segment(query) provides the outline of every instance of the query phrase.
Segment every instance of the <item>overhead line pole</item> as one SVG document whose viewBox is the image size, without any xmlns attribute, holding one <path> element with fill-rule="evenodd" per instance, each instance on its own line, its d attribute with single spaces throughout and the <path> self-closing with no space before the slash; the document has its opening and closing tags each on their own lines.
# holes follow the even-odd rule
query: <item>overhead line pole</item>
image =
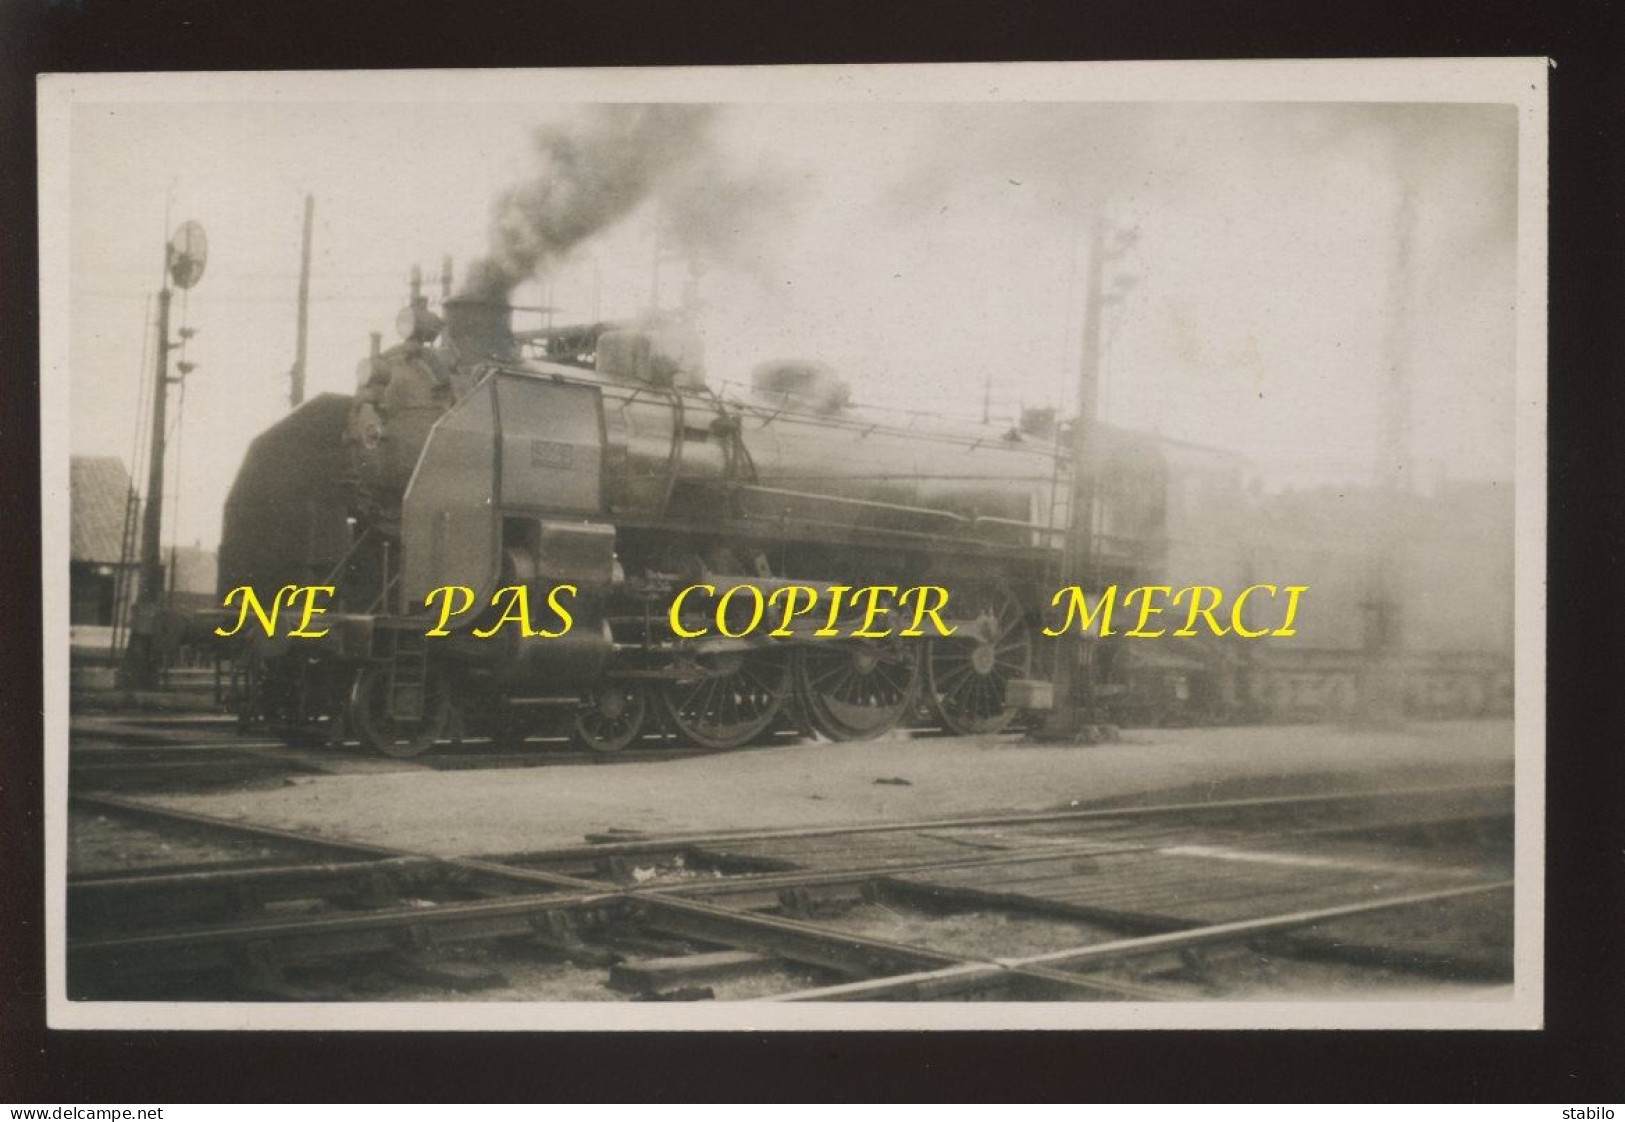
<svg viewBox="0 0 1625 1122">
<path fill-rule="evenodd" d="M 303 403 L 305 396 L 308 312 L 314 203 L 314 195 L 307 193 L 304 202 L 302 244 L 297 310 L 296 358 L 291 372 L 290 405 L 295 409 Z"/>
<path fill-rule="evenodd" d="M 1391 267 L 1388 328 L 1386 334 L 1374 495 L 1378 525 L 1369 562 L 1365 666 L 1357 686 L 1362 724 L 1387 727 L 1402 723 L 1404 716 L 1404 684 L 1399 664 L 1406 647 L 1403 623 L 1403 583 L 1406 577 L 1408 505 L 1413 469 L 1410 441 L 1411 399 L 1409 348 L 1414 279 L 1417 202 L 1414 190 L 1407 184 L 1400 191 L 1395 214 L 1395 257 Z"/>
<path fill-rule="evenodd" d="M 1080 472 L 1074 491 L 1076 541 L 1065 583 L 1074 583 L 1092 568 L 1094 546 L 1093 533 L 1095 516 L 1094 455 L 1099 408 L 1100 329 L 1104 259 L 1105 221 L 1097 217 L 1091 227 L 1085 288 L 1084 320 L 1078 384 L 1078 414 L 1075 434 Z"/>
<path fill-rule="evenodd" d="M 1099 444 L 1101 319 L 1104 305 L 1121 297 L 1104 291 L 1106 260 L 1119 256 L 1133 236 L 1118 234 L 1119 244 L 1107 251 L 1108 222 L 1099 216 L 1091 223 L 1084 288 L 1084 320 L 1078 374 L 1077 415 L 1072 434 L 1072 477 L 1070 523 L 1062 539 L 1061 586 L 1081 585 L 1097 576 L 1095 533 Z M 1052 707 L 1039 735 L 1050 738 L 1070 738 L 1079 734 L 1085 710 L 1092 720 L 1095 700 L 1092 641 L 1084 638 L 1076 648 L 1069 645 L 1058 648 Z"/>
</svg>

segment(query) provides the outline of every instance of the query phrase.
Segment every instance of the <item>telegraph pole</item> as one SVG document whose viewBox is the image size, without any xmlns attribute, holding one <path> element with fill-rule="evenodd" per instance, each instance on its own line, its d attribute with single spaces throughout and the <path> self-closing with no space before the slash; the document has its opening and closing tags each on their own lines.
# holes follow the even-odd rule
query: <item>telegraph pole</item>
<svg viewBox="0 0 1625 1122">
<path fill-rule="evenodd" d="M 1364 671 L 1358 680 L 1359 724 L 1390 727 L 1404 720 L 1404 677 L 1399 662 L 1405 648 L 1401 586 L 1406 574 L 1407 496 L 1411 489 L 1411 392 L 1408 353 L 1416 215 L 1415 191 L 1405 186 L 1397 203 L 1395 255 L 1391 280 L 1389 322 L 1385 343 L 1381 421 L 1374 488 L 1376 526 L 1369 567 Z"/>
<path fill-rule="evenodd" d="M 1077 415 L 1073 430 L 1072 523 L 1063 542 L 1062 586 L 1082 585 L 1095 575 L 1094 553 L 1095 491 L 1099 456 L 1097 426 L 1099 407 L 1100 329 L 1104 265 L 1105 219 L 1097 217 L 1091 225 L 1084 288 L 1085 297 L 1083 331 L 1079 365 Z M 1085 636 L 1056 652 L 1059 661 L 1054 713 L 1045 730 L 1052 735 L 1076 736 L 1082 731 L 1079 716 L 1092 721 L 1095 706 L 1094 687 L 1095 641 Z"/>
<path fill-rule="evenodd" d="M 1079 368 L 1077 415 L 1074 436 L 1077 470 L 1074 483 L 1073 527 L 1076 537 L 1069 573 L 1065 574 L 1064 583 L 1071 584 L 1093 569 L 1094 543 L 1096 457 L 1100 370 L 1100 323 L 1104 296 L 1102 291 L 1105 251 L 1105 220 L 1097 217 L 1091 226 L 1085 287 L 1084 323 Z"/>
<path fill-rule="evenodd" d="M 657 209 L 654 216 L 652 233 L 651 280 L 649 312 L 651 319 L 659 319 L 661 312 L 661 296 L 662 266 L 688 260 L 692 270 L 692 261 L 680 250 L 668 246 L 668 216 L 661 210 Z M 682 311 L 691 310 L 697 294 L 691 272 L 683 297 Z"/>
<path fill-rule="evenodd" d="M 291 373 L 290 406 L 297 409 L 303 402 L 305 395 L 308 308 L 314 204 L 313 194 L 306 193 L 304 204 L 301 262 L 297 309 L 296 359 Z"/>
<path fill-rule="evenodd" d="M 1118 258 L 1137 240 L 1134 231 L 1111 231 L 1105 218 L 1096 218 L 1091 227 L 1088 250 L 1083 331 L 1078 380 L 1078 415 L 1073 431 L 1082 481 L 1075 491 L 1074 527 L 1078 534 L 1072 567 L 1074 577 L 1093 573 L 1095 546 L 1095 482 L 1098 466 L 1098 428 L 1101 410 L 1100 393 L 1102 356 L 1101 327 L 1103 308 L 1121 302 L 1136 278 L 1114 269 L 1111 290 L 1107 289 L 1106 265 Z M 1108 233 L 1113 235 L 1108 246 Z"/>
<path fill-rule="evenodd" d="M 1099 408 L 1099 374 L 1100 360 L 1099 347 L 1104 261 L 1105 221 L 1098 218 L 1092 223 L 1088 252 L 1088 269 L 1085 281 L 1085 303 L 1083 333 L 1079 372 L 1078 419 L 1087 427 L 1096 421 Z"/>
<path fill-rule="evenodd" d="M 662 241 L 661 215 L 657 209 L 653 218 L 651 265 L 650 311 L 651 317 L 659 311 L 660 274 L 663 248 Z"/>
<path fill-rule="evenodd" d="M 1390 327 L 1386 337 L 1386 374 L 1384 388 L 1384 430 L 1381 443 L 1383 460 L 1378 484 L 1387 494 L 1409 492 L 1413 473 L 1410 436 L 1411 418 L 1411 392 L 1407 353 L 1413 272 L 1412 260 L 1416 220 L 1416 201 L 1414 191 L 1406 187 L 1400 199 L 1397 218 L 1398 234 L 1392 287 Z"/>
</svg>

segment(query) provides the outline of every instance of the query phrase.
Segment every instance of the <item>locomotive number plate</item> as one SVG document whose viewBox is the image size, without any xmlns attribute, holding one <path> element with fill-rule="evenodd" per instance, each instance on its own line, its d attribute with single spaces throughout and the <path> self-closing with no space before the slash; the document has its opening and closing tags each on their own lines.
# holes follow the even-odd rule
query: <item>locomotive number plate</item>
<svg viewBox="0 0 1625 1122">
<path fill-rule="evenodd" d="M 574 465 L 574 445 L 552 441 L 535 439 L 531 441 L 531 460 L 533 466 L 563 469 L 572 469 Z"/>
</svg>

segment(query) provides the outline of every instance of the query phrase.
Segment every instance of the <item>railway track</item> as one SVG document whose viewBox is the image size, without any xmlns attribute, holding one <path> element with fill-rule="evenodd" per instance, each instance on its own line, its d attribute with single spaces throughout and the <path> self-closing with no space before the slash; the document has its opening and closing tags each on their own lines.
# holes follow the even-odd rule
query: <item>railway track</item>
<svg viewBox="0 0 1625 1122">
<path fill-rule="evenodd" d="M 764 735 L 759 741 L 741 748 L 713 749 L 694 746 L 667 732 L 650 734 L 617 752 L 594 752 L 581 748 L 565 736 L 539 732 L 508 743 L 481 736 L 441 741 L 418 757 L 400 759 L 378 756 L 352 740 L 330 745 L 295 746 L 265 735 L 232 735 L 236 718 L 209 714 L 95 715 L 73 722 L 68 763 L 74 791 L 115 793 L 202 790 L 225 786 L 275 784 L 297 776 L 386 773 L 404 771 L 448 771 L 632 765 L 763 750 L 804 742 L 809 732 L 782 729 Z M 922 727 L 900 731 L 912 739 L 938 739 L 941 731 Z"/>
<path fill-rule="evenodd" d="M 1510 924 L 1510 864 L 1498 852 L 1510 832 L 1510 787 L 1461 787 L 976 817 L 850 827 L 615 839 L 542 852 L 453 859 L 230 822 L 119 799 L 76 796 L 72 809 L 146 830 L 246 847 L 251 856 L 80 872 L 68 880 L 68 980 L 73 997 L 347 998 L 357 971 L 385 969 L 390 985 L 452 991 L 513 988 L 513 977 L 545 975 L 546 984 L 646 999 L 925 1000 L 991 996 L 1027 1000 L 1168 1000 L 1212 995 L 1256 949 L 1359 969 L 1381 967 L 1495 979 L 1511 968 L 1496 936 L 1463 955 L 1462 915 L 1495 932 Z M 1443 924 L 1452 937 L 1428 946 L 1427 933 Z"/>
<path fill-rule="evenodd" d="M 157 791 L 279 779 L 287 776 L 413 770 L 447 771 L 562 766 L 608 766 L 669 761 L 716 754 L 713 750 L 695 748 L 655 738 L 613 754 L 592 753 L 574 746 L 562 738 L 534 738 L 516 746 L 502 746 L 483 738 L 444 744 L 412 760 L 393 760 L 362 753 L 354 744 L 325 747 L 295 747 L 262 737 L 177 743 L 128 743 L 74 744 L 70 751 L 70 774 L 76 790 L 115 791 Z"/>
</svg>

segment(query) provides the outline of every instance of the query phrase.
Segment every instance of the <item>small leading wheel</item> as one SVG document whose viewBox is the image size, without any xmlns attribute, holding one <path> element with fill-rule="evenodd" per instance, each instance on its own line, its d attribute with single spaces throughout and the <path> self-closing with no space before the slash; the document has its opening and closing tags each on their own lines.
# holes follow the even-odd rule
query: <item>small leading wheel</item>
<svg viewBox="0 0 1625 1122">
<path fill-rule="evenodd" d="M 695 679 L 666 682 L 656 694 L 661 713 L 682 736 L 698 746 L 719 750 L 741 746 L 767 730 L 781 711 L 792 691 L 787 650 L 767 650 L 725 654 L 709 661 L 707 675 Z"/>
<path fill-rule="evenodd" d="M 647 713 L 647 692 L 641 683 L 633 681 L 606 681 L 598 684 L 589 693 L 582 707 L 575 714 L 571 723 L 571 740 L 578 746 L 600 753 L 616 753 L 640 738 Z"/>
<path fill-rule="evenodd" d="M 797 697 L 810 723 L 820 734 L 837 741 L 868 739 L 889 731 L 912 710 L 919 687 L 919 645 L 857 639 L 811 645 L 799 650 L 793 664 Z"/>
<path fill-rule="evenodd" d="M 1015 718 L 1018 710 L 1005 704 L 1008 680 L 1030 676 L 1033 657 L 1033 636 L 1019 601 L 1009 589 L 995 585 L 965 599 L 977 622 L 952 637 L 932 640 L 926 658 L 927 693 L 933 712 L 945 730 L 962 735 L 983 734 L 1001 731 Z"/>
<path fill-rule="evenodd" d="M 395 758 L 411 758 L 426 752 L 444 732 L 450 719 L 450 692 L 439 673 L 430 670 L 423 694 L 421 715 L 413 719 L 391 715 L 389 701 L 391 676 L 387 667 L 370 666 L 360 672 L 351 690 L 349 712 L 351 726 L 363 746 L 381 754 Z"/>
</svg>

